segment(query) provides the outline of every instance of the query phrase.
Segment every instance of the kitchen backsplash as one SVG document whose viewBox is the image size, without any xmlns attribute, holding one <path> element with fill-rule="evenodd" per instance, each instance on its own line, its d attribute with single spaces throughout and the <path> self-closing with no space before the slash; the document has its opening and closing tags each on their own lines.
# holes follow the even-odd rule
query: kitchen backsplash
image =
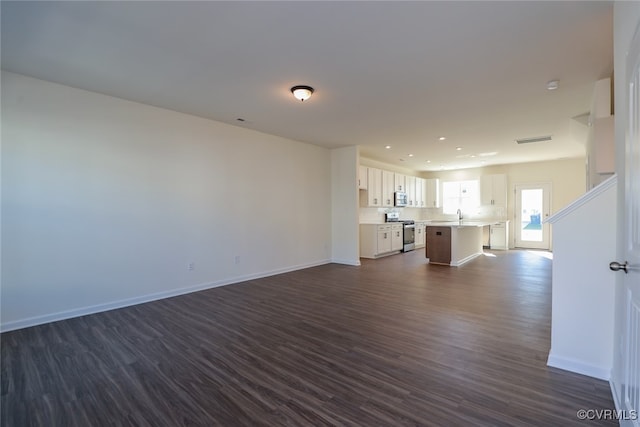
<svg viewBox="0 0 640 427">
<path fill-rule="evenodd" d="M 443 214 L 442 208 L 424 208 L 420 209 L 412 208 L 382 208 L 360 207 L 359 216 L 360 222 L 385 222 L 385 213 L 390 212 L 400 212 L 400 219 L 411 220 L 452 220 L 458 217 L 454 215 Z M 463 212 L 463 217 L 470 220 L 495 219 L 503 220 L 507 217 L 506 208 L 500 207 L 483 206 L 475 209 L 471 212 Z"/>
</svg>

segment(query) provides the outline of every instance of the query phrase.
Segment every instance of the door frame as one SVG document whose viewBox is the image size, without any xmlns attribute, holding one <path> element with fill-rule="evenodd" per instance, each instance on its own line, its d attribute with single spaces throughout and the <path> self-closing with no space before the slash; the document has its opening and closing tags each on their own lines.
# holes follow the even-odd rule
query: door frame
<svg viewBox="0 0 640 427">
<path fill-rule="evenodd" d="M 610 382 L 616 409 L 626 416 L 619 421 L 621 426 L 640 426 L 639 414 L 640 408 L 640 374 L 638 370 L 638 361 L 640 354 L 640 222 L 640 186 L 638 182 L 640 175 L 640 119 L 638 115 L 640 108 L 640 18 L 635 23 L 635 29 L 629 46 L 625 48 L 626 57 L 623 64 L 624 68 L 624 79 L 619 79 L 622 90 L 616 90 L 624 108 L 616 109 L 616 139 L 618 183 L 618 216 L 617 237 L 618 243 L 616 260 L 606 260 L 629 263 L 628 270 L 618 270 L 616 278 L 616 299 L 614 311 L 614 351 L 612 375 Z M 616 97 L 616 106 L 620 103 Z"/>
<path fill-rule="evenodd" d="M 514 247 L 519 248 L 551 250 L 551 236 L 550 225 L 543 221 L 550 216 L 552 207 L 551 205 L 552 199 L 552 182 L 533 182 L 531 183 L 520 183 L 514 184 Z M 521 190 L 527 190 L 530 189 L 543 189 L 543 212 L 541 212 L 541 220 L 543 237 L 542 242 L 523 241 L 521 238 L 520 228 L 521 220 L 521 199 L 520 194 Z"/>
</svg>

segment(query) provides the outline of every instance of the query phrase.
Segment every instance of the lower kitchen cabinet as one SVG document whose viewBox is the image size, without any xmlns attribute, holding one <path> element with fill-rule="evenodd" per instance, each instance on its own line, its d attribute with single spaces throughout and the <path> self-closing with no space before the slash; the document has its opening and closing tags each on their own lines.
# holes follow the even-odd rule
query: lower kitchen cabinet
<svg viewBox="0 0 640 427">
<path fill-rule="evenodd" d="M 508 250 L 509 232 L 509 221 L 504 221 L 490 226 L 490 235 L 489 239 L 490 249 L 495 250 Z"/>
<path fill-rule="evenodd" d="M 395 253 L 399 251 L 403 248 L 403 224 L 360 224 L 360 257 L 367 258 L 375 258 Z"/>
<path fill-rule="evenodd" d="M 430 263 L 441 264 L 445 264 L 449 265 L 451 262 L 451 227 L 428 226 L 426 229 L 426 243 L 427 247 L 426 251 L 426 255 Z"/>
<path fill-rule="evenodd" d="M 416 222 L 415 227 L 415 248 L 421 248 L 425 246 L 426 244 L 426 224 L 424 223 Z"/>
<path fill-rule="evenodd" d="M 404 246 L 403 233 L 403 224 L 393 224 L 391 227 L 391 251 L 397 251 L 402 250 Z"/>
</svg>

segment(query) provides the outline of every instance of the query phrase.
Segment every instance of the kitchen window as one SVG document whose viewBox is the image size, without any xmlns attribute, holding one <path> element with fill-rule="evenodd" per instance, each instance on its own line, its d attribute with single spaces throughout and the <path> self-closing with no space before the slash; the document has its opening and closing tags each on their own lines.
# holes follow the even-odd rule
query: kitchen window
<svg viewBox="0 0 640 427">
<path fill-rule="evenodd" d="M 476 209 L 480 204 L 479 180 L 468 180 L 464 181 L 443 181 L 443 214 L 456 214 L 459 208 L 463 212 L 470 212 Z"/>
</svg>

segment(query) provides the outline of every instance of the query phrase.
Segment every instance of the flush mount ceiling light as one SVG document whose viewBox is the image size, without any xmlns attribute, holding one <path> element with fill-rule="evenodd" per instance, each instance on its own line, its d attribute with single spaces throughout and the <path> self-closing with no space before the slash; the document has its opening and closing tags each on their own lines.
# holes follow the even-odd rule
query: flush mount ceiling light
<svg viewBox="0 0 640 427">
<path fill-rule="evenodd" d="M 290 89 L 294 97 L 302 102 L 310 98 L 314 91 L 312 87 L 304 85 L 298 85 L 296 86 L 295 86 Z"/>
<path fill-rule="evenodd" d="M 546 83 L 548 84 L 546 86 L 547 90 L 552 91 L 558 89 L 559 85 L 559 81 L 557 80 L 552 80 Z"/>
</svg>

